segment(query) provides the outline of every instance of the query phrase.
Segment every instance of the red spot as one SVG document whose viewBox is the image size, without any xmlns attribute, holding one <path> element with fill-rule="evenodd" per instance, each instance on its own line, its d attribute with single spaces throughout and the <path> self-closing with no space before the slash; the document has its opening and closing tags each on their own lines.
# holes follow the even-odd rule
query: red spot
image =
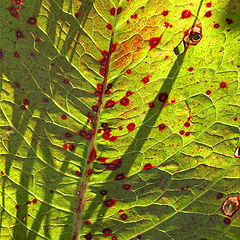
<svg viewBox="0 0 240 240">
<path fill-rule="evenodd" d="M 4 175 L 4 173 L 1 169 L 1 175 Z"/>
<path fill-rule="evenodd" d="M 95 112 L 97 112 L 99 107 L 98 105 L 94 105 L 93 107 L 92 105 L 92 110 Z"/>
<path fill-rule="evenodd" d="M 22 110 L 26 110 L 26 108 L 23 104 L 21 107 Z"/>
<path fill-rule="evenodd" d="M 110 199 L 108 199 L 102 202 L 104 203 L 106 207 L 111 207 L 115 206 L 116 200 Z"/>
<path fill-rule="evenodd" d="M 229 18 L 224 19 L 226 20 L 227 24 L 232 24 L 233 22 L 233 20 Z"/>
<path fill-rule="evenodd" d="M 171 102 L 171 104 L 174 104 L 176 101 L 176 99 L 172 99 Z"/>
<path fill-rule="evenodd" d="M 8 8 L 9 12 L 10 12 L 11 16 L 18 18 L 19 18 L 19 16 L 17 10 L 13 4 L 12 6 Z"/>
<path fill-rule="evenodd" d="M 113 136 L 109 138 L 109 141 L 113 142 L 117 140 L 118 137 L 117 136 Z"/>
<path fill-rule="evenodd" d="M 206 93 L 208 95 L 212 94 L 211 93 L 211 90 L 207 90 Z"/>
<path fill-rule="evenodd" d="M 103 139 L 108 140 L 111 135 L 112 134 L 108 131 L 105 131 L 102 136 Z"/>
<path fill-rule="evenodd" d="M 14 82 L 14 84 L 16 88 L 20 88 L 21 86 L 21 84 L 17 82 Z"/>
<path fill-rule="evenodd" d="M 109 108 L 114 107 L 114 106 L 116 103 L 116 102 L 110 99 L 110 100 L 107 101 L 105 105 L 105 108 Z"/>
<path fill-rule="evenodd" d="M 190 123 L 189 122 L 185 122 L 184 125 L 185 127 L 189 127 L 190 125 Z"/>
<path fill-rule="evenodd" d="M 21 32 L 23 31 L 17 30 L 16 29 L 15 34 L 16 38 L 19 39 L 24 38 L 24 34 Z"/>
<path fill-rule="evenodd" d="M 117 15 L 119 15 L 122 11 L 122 7 L 119 7 L 117 10 Z"/>
<path fill-rule="evenodd" d="M 97 86 L 97 88 L 99 91 L 101 93 L 103 89 L 103 85 L 100 83 L 98 83 Z"/>
<path fill-rule="evenodd" d="M 128 218 L 127 214 L 123 213 L 125 214 L 121 214 L 120 217 L 122 220 L 126 220 Z"/>
<path fill-rule="evenodd" d="M 120 213 L 124 211 L 122 209 L 118 209 L 120 210 L 116 213 Z"/>
<path fill-rule="evenodd" d="M 89 158 L 90 162 L 91 162 L 96 159 L 97 155 L 95 148 L 93 146 L 93 148 L 90 153 L 89 156 Z"/>
<path fill-rule="evenodd" d="M 127 74 L 131 74 L 131 69 L 127 69 L 126 72 Z"/>
<path fill-rule="evenodd" d="M 70 144 L 68 147 L 68 148 L 70 151 L 74 151 L 75 149 L 75 145 Z"/>
<path fill-rule="evenodd" d="M 147 105 L 149 105 L 149 108 L 153 108 L 155 105 L 155 103 L 153 102 L 151 102 Z"/>
<path fill-rule="evenodd" d="M 136 237 L 137 239 L 141 239 L 143 237 L 141 235 L 137 235 Z"/>
<path fill-rule="evenodd" d="M 75 14 L 74 12 L 74 15 L 77 19 L 79 15 L 79 14 L 77 11 Z"/>
<path fill-rule="evenodd" d="M 133 131 L 135 128 L 135 123 L 129 123 L 127 126 L 128 131 Z"/>
<path fill-rule="evenodd" d="M 106 95 L 108 95 L 112 92 L 110 90 L 106 89 L 105 92 Z"/>
<path fill-rule="evenodd" d="M 122 130 L 124 128 L 121 126 L 120 125 L 119 130 Z"/>
<path fill-rule="evenodd" d="M 23 4 L 23 0 L 14 0 L 14 3 L 17 4 L 22 5 Z"/>
<path fill-rule="evenodd" d="M 224 223 L 228 225 L 232 223 L 232 220 L 229 218 L 225 218 L 224 221 Z"/>
<path fill-rule="evenodd" d="M 133 14 L 135 15 L 131 15 L 131 19 L 136 19 L 137 18 L 137 14 Z"/>
<path fill-rule="evenodd" d="M 112 53 L 115 52 L 118 44 L 116 43 L 114 44 L 112 44 L 111 51 Z"/>
<path fill-rule="evenodd" d="M 87 177 L 88 176 L 90 176 L 94 171 L 94 170 L 90 168 L 88 171 Z"/>
<path fill-rule="evenodd" d="M 164 10 L 162 13 L 163 16 L 167 16 L 169 13 L 169 11 L 168 10 Z"/>
<path fill-rule="evenodd" d="M 67 116 L 65 115 L 61 115 L 61 118 L 64 120 L 68 119 L 67 118 Z"/>
<path fill-rule="evenodd" d="M 122 187 L 127 190 L 130 190 L 131 188 L 132 187 L 128 184 L 123 184 Z"/>
<path fill-rule="evenodd" d="M 107 27 L 108 30 L 112 30 L 113 28 L 111 24 L 109 22 L 106 27 Z"/>
<path fill-rule="evenodd" d="M 163 92 L 159 94 L 158 97 L 159 101 L 161 102 L 165 102 L 168 98 L 168 93 L 164 92 Z"/>
<path fill-rule="evenodd" d="M 81 172 L 77 170 L 75 173 L 76 173 L 76 175 L 80 176 L 81 174 Z"/>
<path fill-rule="evenodd" d="M 35 204 L 37 203 L 37 199 L 36 198 L 31 201 Z"/>
<path fill-rule="evenodd" d="M 113 236 L 112 239 L 113 240 L 118 240 L 117 236 Z"/>
<path fill-rule="evenodd" d="M 111 89 L 113 85 L 111 84 L 113 83 L 108 83 L 107 85 L 107 89 Z"/>
<path fill-rule="evenodd" d="M 110 157 L 100 157 L 96 159 L 97 161 L 105 163 L 103 162 L 107 162 L 105 161 Z"/>
<path fill-rule="evenodd" d="M 65 149 L 69 148 L 67 147 L 69 146 L 65 143 L 62 147 Z"/>
<path fill-rule="evenodd" d="M 19 58 L 20 56 L 18 52 L 16 50 L 14 53 L 14 57 Z"/>
<path fill-rule="evenodd" d="M 40 42 L 42 40 L 38 37 L 37 36 L 34 40 L 37 42 Z"/>
<path fill-rule="evenodd" d="M 29 205 L 31 204 L 31 201 L 27 201 L 26 204 Z"/>
<path fill-rule="evenodd" d="M 112 230 L 110 228 L 107 228 L 103 229 L 102 233 L 103 231 L 103 235 L 108 236 L 110 236 L 112 234 Z"/>
<path fill-rule="evenodd" d="M 122 165 L 122 160 L 120 159 L 116 159 L 111 162 L 109 163 L 104 163 L 104 164 L 106 168 L 104 169 L 109 170 L 113 170 L 113 171 L 121 167 Z"/>
<path fill-rule="evenodd" d="M 70 83 L 69 79 L 65 78 L 63 81 L 63 83 L 68 84 Z"/>
<path fill-rule="evenodd" d="M 116 181 L 124 179 L 125 177 L 124 173 L 121 173 L 117 174 L 114 180 L 116 180 Z"/>
<path fill-rule="evenodd" d="M 168 59 L 169 57 L 170 56 L 165 56 L 164 60 Z"/>
<path fill-rule="evenodd" d="M 146 170 L 149 169 L 154 168 L 151 163 L 146 163 L 148 164 L 145 164 L 142 170 Z"/>
<path fill-rule="evenodd" d="M 27 21 L 27 23 L 32 24 L 30 25 L 35 25 L 37 23 L 37 19 L 34 17 L 30 17 Z"/>
<path fill-rule="evenodd" d="M 238 120 L 238 117 L 234 117 L 233 120 L 236 121 Z"/>
<path fill-rule="evenodd" d="M 160 42 L 163 34 L 159 37 L 154 37 L 150 39 L 149 38 L 149 42 L 150 50 L 152 50 L 152 49 L 157 47 L 157 46 Z"/>
<path fill-rule="evenodd" d="M 141 81 L 145 84 L 147 84 L 149 81 L 149 76 L 145 76 L 147 77 L 143 77 Z"/>
<path fill-rule="evenodd" d="M 19 209 L 19 205 L 15 205 L 15 209 Z"/>
<path fill-rule="evenodd" d="M 51 190 L 50 189 L 50 193 L 53 193 L 55 191 Z"/>
<path fill-rule="evenodd" d="M 188 70 L 190 72 L 192 72 L 194 70 L 193 67 L 189 67 Z"/>
<path fill-rule="evenodd" d="M 168 26 L 169 28 L 169 23 L 168 22 L 164 22 L 163 26 L 167 28 Z"/>
<path fill-rule="evenodd" d="M 210 8 L 212 5 L 211 1 L 210 3 L 209 1 L 207 4 L 206 2 L 206 7 Z"/>
<path fill-rule="evenodd" d="M 129 99 L 127 97 L 123 97 L 125 98 L 120 99 L 120 104 L 123 106 L 127 106 L 129 103 Z"/>
<path fill-rule="evenodd" d="M 81 130 L 78 132 L 76 133 L 83 137 L 87 139 L 88 140 L 90 140 L 92 136 L 91 133 L 85 130 Z"/>
<path fill-rule="evenodd" d="M 221 82 L 220 84 L 220 88 L 226 88 L 227 87 L 227 83 L 225 82 Z"/>
<path fill-rule="evenodd" d="M 108 123 L 103 123 L 102 122 L 101 127 L 104 129 L 108 128 Z"/>
<path fill-rule="evenodd" d="M 207 11 L 204 16 L 207 17 L 211 17 L 212 16 L 212 12 L 211 11 Z"/>
<path fill-rule="evenodd" d="M 23 102 L 24 106 L 28 106 L 29 104 L 29 100 L 27 99 L 23 99 Z"/>
<path fill-rule="evenodd" d="M 99 129 L 98 128 L 97 133 L 101 133 L 101 129 Z"/>
<path fill-rule="evenodd" d="M 180 132 L 180 135 L 184 135 L 185 131 L 184 130 L 180 130 L 179 134 Z"/>
<path fill-rule="evenodd" d="M 92 235 L 93 234 L 89 233 L 85 235 L 85 239 L 88 240 L 92 240 Z"/>
<path fill-rule="evenodd" d="M 162 123 L 158 125 L 159 130 L 162 131 L 166 129 L 166 125 Z"/>
<path fill-rule="evenodd" d="M 110 13 L 113 17 L 115 14 L 116 8 L 114 7 L 110 9 Z"/>
<path fill-rule="evenodd" d="M 219 28 L 220 26 L 217 22 L 215 25 L 214 23 L 214 28 Z"/>
<path fill-rule="evenodd" d="M 133 94 L 133 92 L 129 91 L 126 92 L 126 97 L 127 97 Z"/>
<path fill-rule="evenodd" d="M 218 200 L 222 198 L 223 198 L 224 194 L 222 193 L 218 193 L 216 197 L 217 201 Z"/>
<path fill-rule="evenodd" d="M 190 132 L 186 132 L 185 135 L 185 136 L 189 136 L 190 134 Z"/>
<path fill-rule="evenodd" d="M 107 195 L 108 191 L 106 190 L 101 190 L 100 193 L 101 194 L 104 196 Z"/>
<path fill-rule="evenodd" d="M 92 223 L 88 220 L 86 220 L 85 223 L 86 225 L 90 225 Z"/>
<path fill-rule="evenodd" d="M 190 10 L 183 10 L 181 16 L 182 19 L 188 18 L 192 16 L 192 14 Z"/>
</svg>

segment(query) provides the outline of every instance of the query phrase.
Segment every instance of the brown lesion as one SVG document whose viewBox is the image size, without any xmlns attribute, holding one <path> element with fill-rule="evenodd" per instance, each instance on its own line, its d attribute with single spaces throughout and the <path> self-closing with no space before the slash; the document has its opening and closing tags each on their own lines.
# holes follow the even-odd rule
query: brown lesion
<svg viewBox="0 0 240 240">
<path fill-rule="evenodd" d="M 221 208 L 222 213 L 227 216 L 230 217 L 232 217 L 239 211 L 240 207 L 240 197 L 238 196 L 231 196 L 227 198 L 224 202 Z"/>
</svg>

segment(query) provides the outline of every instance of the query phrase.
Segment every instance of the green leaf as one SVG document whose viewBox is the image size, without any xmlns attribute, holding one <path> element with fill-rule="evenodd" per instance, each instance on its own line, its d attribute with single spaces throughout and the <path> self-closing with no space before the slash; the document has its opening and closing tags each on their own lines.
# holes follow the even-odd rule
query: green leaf
<svg viewBox="0 0 240 240">
<path fill-rule="evenodd" d="M 2 0 L 1 5 L 1 30 L 0 53 L 1 60 L 0 131 L 0 195 L 1 217 L 0 238 L 4 240 L 54 240 L 99 239 L 126 240 L 131 239 L 158 240 L 239 240 L 240 232 L 240 161 L 239 157 L 240 95 L 239 84 L 240 54 L 239 33 L 240 4 L 238 0 L 222 1 L 199 1 L 113 0 L 49 0 L 43 1 L 23 0 Z"/>
</svg>

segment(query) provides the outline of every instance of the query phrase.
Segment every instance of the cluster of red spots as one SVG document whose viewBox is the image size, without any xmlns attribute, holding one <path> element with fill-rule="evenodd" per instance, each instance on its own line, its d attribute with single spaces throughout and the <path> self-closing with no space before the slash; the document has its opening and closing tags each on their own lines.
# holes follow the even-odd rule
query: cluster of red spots
<svg viewBox="0 0 240 240">
<path fill-rule="evenodd" d="M 131 15 L 131 19 L 136 19 L 137 18 L 137 14 L 133 14 L 135 15 Z"/>
<path fill-rule="evenodd" d="M 130 188 L 132 187 L 128 184 L 124 184 L 122 185 L 123 189 L 128 190 L 132 189 Z"/>
<path fill-rule="evenodd" d="M 106 161 L 109 157 L 100 157 L 96 159 L 96 160 L 100 162 L 105 163 Z"/>
<path fill-rule="evenodd" d="M 189 10 L 183 10 L 181 14 L 181 19 L 185 19 L 191 17 L 192 15 L 191 11 Z"/>
<path fill-rule="evenodd" d="M 227 88 L 227 83 L 222 81 L 220 84 L 220 88 Z"/>
<path fill-rule="evenodd" d="M 224 19 L 226 20 L 227 24 L 232 24 L 233 22 L 233 20 L 229 18 Z"/>
<path fill-rule="evenodd" d="M 17 4 L 22 5 L 23 4 L 23 0 L 14 0 L 14 3 Z"/>
<path fill-rule="evenodd" d="M 168 98 L 168 93 L 164 92 L 163 92 L 159 94 L 158 97 L 159 101 L 165 103 Z"/>
<path fill-rule="evenodd" d="M 108 199 L 104 201 L 103 202 L 106 207 L 111 207 L 115 206 L 117 200 L 113 199 Z"/>
<path fill-rule="evenodd" d="M 10 12 L 11 16 L 18 18 L 19 18 L 18 12 L 15 6 L 13 4 L 12 6 L 8 8 L 9 12 Z"/>
<path fill-rule="evenodd" d="M 95 148 L 93 146 L 92 150 L 91 150 L 88 158 L 90 159 L 87 159 L 91 162 L 92 162 L 96 159 L 97 155 Z"/>
<path fill-rule="evenodd" d="M 37 23 L 37 19 L 34 17 L 30 17 L 29 19 L 28 17 L 27 23 L 31 24 L 32 25 L 36 25 Z"/>
<path fill-rule="evenodd" d="M 160 37 L 154 37 L 150 39 L 149 38 L 149 42 L 150 50 L 151 50 L 157 47 L 157 46 L 160 42 L 163 35 L 162 33 Z"/>
<path fill-rule="evenodd" d="M 90 225 L 92 223 L 88 220 L 86 220 L 85 223 L 86 225 Z"/>
<path fill-rule="evenodd" d="M 217 22 L 215 25 L 214 23 L 214 28 L 219 28 L 220 26 Z"/>
<path fill-rule="evenodd" d="M 24 37 L 24 35 L 22 31 L 18 29 L 18 30 L 15 31 L 15 35 L 17 39 L 25 38 Z"/>
<path fill-rule="evenodd" d="M 179 134 L 182 135 L 184 135 L 185 131 L 184 130 L 180 130 Z"/>
<path fill-rule="evenodd" d="M 232 223 L 232 220 L 229 218 L 225 218 L 224 221 L 225 224 L 228 225 Z"/>
<path fill-rule="evenodd" d="M 71 151 L 74 151 L 75 147 L 74 145 L 70 144 L 68 145 L 66 142 L 65 145 L 64 143 L 62 147 L 65 149 L 67 149 Z"/>
<path fill-rule="evenodd" d="M 104 108 L 111 108 L 115 106 L 116 102 L 110 99 L 109 101 L 108 99 L 105 105 Z"/>
<path fill-rule="evenodd" d="M 211 4 L 213 3 L 209 2 L 207 4 L 206 2 L 206 7 L 209 8 L 213 5 Z"/>
<path fill-rule="evenodd" d="M 156 166 L 152 166 L 152 164 L 150 163 L 146 163 L 143 168 L 142 170 L 146 170 L 154 168 Z"/>
<path fill-rule="evenodd" d="M 100 66 L 100 74 L 103 76 L 105 76 L 106 70 L 107 65 L 109 56 L 109 52 L 105 50 L 100 50 L 103 57 L 101 60 L 98 60 L 100 64 L 101 68 Z"/>
<path fill-rule="evenodd" d="M 127 69 L 126 72 L 127 74 L 131 74 L 131 69 Z"/>
<path fill-rule="evenodd" d="M 107 195 L 108 191 L 106 190 L 100 190 L 100 194 L 104 195 L 103 196 Z"/>
<path fill-rule="evenodd" d="M 87 140 L 91 140 L 92 135 L 91 132 L 84 130 L 79 130 L 81 131 L 77 132 L 77 134 L 87 139 Z"/>
<path fill-rule="evenodd" d="M 119 173 L 119 175 L 118 173 L 114 179 L 116 181 L 118 181 L 124 179 L 125 177 L 124 173 Z"/>
<path fill-rule="evenodd" d="M 194 70 L 193 67 L 189 67 L 188 70 L 190 72 L 192 72 Z"/>
<path fill-rule="evenodd" d="M 122 220 L 126 220 L 128 217 L 126 213 L 124 213 L 120 215 L 120 217 Z"/>
<path fill-rule="evenodd" d="M 206 93 L 208 95 L 212 94 L 211 93 L 211 90 L 207 90 Z"/>
<path fill-rule="evenodd" d="M 93 234 L 89 233 L 85 235 L 85 239 L 88 240 L 92 240 L 92 235 Z"/>
<path fill-rule="evenodd" d="M 106 228 L 102 230 L 103 235 L 108 236 L 110 236 L 112 234 L 112 230 L 110 228 Z"/>
<path fill-rule="evenodd" d="M 233 120 L 236 121 L 238 120 L 238 117 L 234 117 Z"/>
<path fill-rule="evenodd" d="M 81 174 L 82 173 L 78 170 L 75 171 L 75 172 L 77 176 L 80 176 Z"/>
<path fill-rule="evenodd" d="M 136 126 L 135 123 L 129 123 L 127 126 L 127 128 L 129 132 L 134 130 Z"/>
<path fill-rule="evenodd" d="M 61 114 L 61 119 L 64 120 L 68 119 L 67 118 L 67 116 L 63 114 L 62 116 Z"/>
<path fill-rule="evenodd" d="M 169 11 L 168 10 L 164 10 L 162 13 L 163 16 L 167 16 L 169 13 Z"/>
<path fill-rule="evenodd" d="M 210 17 L 212 16 L 212 12 L 211 11 L 207 11 L 204 16 L 209 18 Z"/>
<path fill-rule="evenodd" d="M 115 16 L 116 10 L 116 8 L 114 7 L 109 10 L 111 15 L 114 16 Z M 122 11 L 122 7 L 119 7 L 117 10 L 117 15 L 119 15 Z"/>
<path fill-rule="evenodd" d="M 144 77 L 143 77 L 141 81 L 145 84 L 147 84 L 149 81 L 149 75 L 148 75 Z"/>
<path fill-rule="evenodd" d="M 170 26 L 171 29 L 172 27 L 172 25 L 171 25 L 167 22 L 164 22 L 163 27 L 167 28 L 168 27 Z"/>
<path fill-rule="evenodd" d="M 148 104 L 149 108 L 154 108 L 155 104 L 154 102 L 151 102 Z"/>
<path fill-rule="evenodd" d="M 29 205 L 32 203 L 35 204 L 37 203 L 37 199 L 36 198 L 31 201 L 27 201 L 26 204 Z"/>
<path fill-rule="evenodd" d="M 166 125 L 162 123 L 158 125 L 159 132 L 160 131 L 162 131 L 166 129 Z"/>
<path fill-rule="evenodd" d="M 126 97 L 122 97 L 124 98 L 120 99 L 120 104 L 123 106 L 127 106 L 129 103 L 129 99 Z"/>
<path fill-rule="evenodd" d="M 111 24 L 109 22 L 106 26 L 106 27 L 108 30 L 112 30 L 113 28 Z"/>
<path fill-rule="evenodd" d="M 121 167 L 122 165 L 122 159 L 116 159 L 111 162 L 109 163 L 104 163 L 105 169 L 107 170 L 111 170 L 113 171 Z"/>
<path fill-rule="evenodd" d="M 20 58 L 20 56 L 18 52 L 16 50 L 13 55 L 14 57 L 19 58 Z"/>
</svg>

